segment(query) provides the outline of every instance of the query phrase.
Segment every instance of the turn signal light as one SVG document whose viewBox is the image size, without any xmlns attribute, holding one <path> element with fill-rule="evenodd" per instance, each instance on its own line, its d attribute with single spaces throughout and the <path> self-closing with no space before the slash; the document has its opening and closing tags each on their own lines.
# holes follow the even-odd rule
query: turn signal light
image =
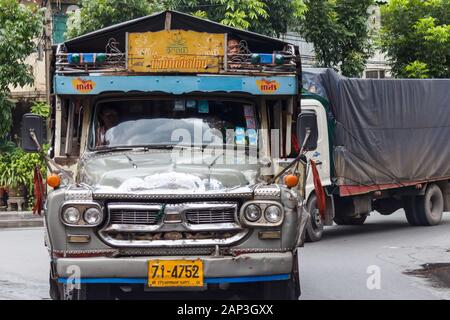
<svg viewBox="0 0 450 320">
<path fill-rule="evenodd" d="M 294 175 L 290 174 L 292 175 L 289 175 L 285 176 L 284 181 L 286 186 L 290 188 L 294 187 L 298 184 L 299 180 L 298 176 Z"/>
<path fill-rule="evenodd" d="M 55 188 L 59 186 L 61 182 L 60 176 L 56 174 L 52 174 L 47 177 L 47 183 L 50 187 Z"/>
</svg>

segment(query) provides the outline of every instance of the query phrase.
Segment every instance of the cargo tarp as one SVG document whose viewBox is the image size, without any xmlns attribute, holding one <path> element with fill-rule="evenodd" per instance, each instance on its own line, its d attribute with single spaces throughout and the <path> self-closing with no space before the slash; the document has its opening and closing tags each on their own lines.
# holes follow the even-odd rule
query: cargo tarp
<svg viewBox="0 0 450 320">
<path fill-rule="evenodd" d="M 336 126 L 333 153 L 335 169 L 335 176 L 339 185 L 358 186 L 390 185 L 402 185 L 409 182 L 424 181 L 450 177 L 450 79 L 353 79 L 342 77 L 331 69 L 317 69 L 309 71 L 304 69 L 303 83 L 305 88 L 319 91 L 323 88 L 330 103 Z"/>
</svg>

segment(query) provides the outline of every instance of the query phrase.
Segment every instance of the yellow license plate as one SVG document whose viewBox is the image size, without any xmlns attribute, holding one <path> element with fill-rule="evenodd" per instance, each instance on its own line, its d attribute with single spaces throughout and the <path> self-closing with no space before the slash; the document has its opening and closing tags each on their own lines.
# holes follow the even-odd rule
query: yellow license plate
<svg viewBox="0 0 450 320">
<path fill-rule="evenodd" d="M 148 285 L 151 287 L 200 287 L 204 285 L 203 280 L 203 262 L 200 260 L 150 260 L 148 264 Z"/>
</svg>

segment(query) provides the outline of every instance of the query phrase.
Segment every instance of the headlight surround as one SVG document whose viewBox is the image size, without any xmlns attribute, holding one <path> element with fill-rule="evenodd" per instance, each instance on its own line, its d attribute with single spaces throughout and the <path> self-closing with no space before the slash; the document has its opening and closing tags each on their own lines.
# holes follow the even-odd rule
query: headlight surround
<svg viewBox="0 0 450 320">
<path fill-rule="evenodd" d="M 240 218 L 243 224 L 247 226 L 254 227 L 276 227 L 280 226 L 283 222 L 285 215 L 284 209 L 281 203 L 276 201 L 266 200 L 252 200 L 243 204 L 240 210 Z"/>
<path fill-rule="evenodd" d="M 271 223 L 277 223 L 281 221 L 282 217 L 282 211 L 280 208 L 280 207 L 274 205 L 270 205 L 265 209 L 264 214 L 264 216 L 267 221 Z"/>
<path fill-rule="evenodd" d="M 68 224 L 76 224 L 80 222 L 81 216 L 79 209 L 78 209 L 75 207 L 69 207 L 65 209 L 63 213 L 63 220 Z"/>
<path fill-rule="evenodd" d="M 94 227 L 100 225 L 103 221 L 105 217 L 101 204 L 94 202 L 68 201 L 62 205 L 60 212 L 60 219 L 63 224 L 67 226 L 76 227 Z"/>
<path fill-rule="evenodd" d="M 83 217 L 85 222 L 89 225 L 97 225 L 102 221 L 103 217 L 102 211 L 95 207 L 91 208 L 89 208 L 84 212 L 84 216 Z"/>
<path fill-rule="evenodd" d="M 254 204 L 250 204 L 245 208 L 244 215 L 247 220 L 251 222 L 254 222 L 258 221 L 261 217 L 261 209 L 258 205 Z"/>
</svg>

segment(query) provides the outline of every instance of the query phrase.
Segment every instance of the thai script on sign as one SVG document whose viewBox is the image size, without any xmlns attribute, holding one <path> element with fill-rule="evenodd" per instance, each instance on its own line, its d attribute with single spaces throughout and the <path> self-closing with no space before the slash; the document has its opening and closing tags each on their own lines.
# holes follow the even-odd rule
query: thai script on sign
<svg viewBox="0 0 450 320">
<path fill-rule="evenodd" d="M 174 72 L 197 73 L 218 73 L 220 68 L 223 63 L 224 53 L 225 34 L 212 34 L 200 32 L 180 30 L 164 30 L 156 32 L 132 33 L 128 33 L 128 69 L 132 72 Z"/>
</svg>

